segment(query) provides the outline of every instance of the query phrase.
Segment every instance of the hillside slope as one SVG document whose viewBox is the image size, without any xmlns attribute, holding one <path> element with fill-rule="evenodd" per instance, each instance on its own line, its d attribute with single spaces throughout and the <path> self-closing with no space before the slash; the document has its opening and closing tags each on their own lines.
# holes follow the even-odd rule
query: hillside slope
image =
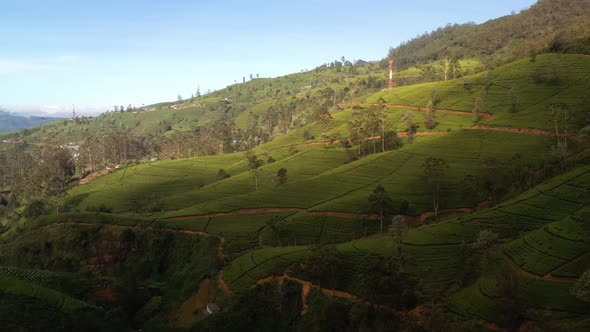
<svg viewBox="0 0 590 332">
<path fill-rule="evenodd" d="M 476 58 L 487 63 L 503 63 L 527 56 L 532 52 L 540 53 L 549 52 L 578 53 L 590 54 L 590 23 L 587 18 L 590 14 L 590 0 L 541 0 L 529 8 L 524 10 L 519 13 L 491 20 L 479 25 L 473 23 L 449 25 L 418 37 L 400 45 L 390 51 L 388 57 L 393 57 L 400 68 L 441 60 L 445 57 L 468 58 Z"/>
</svg>

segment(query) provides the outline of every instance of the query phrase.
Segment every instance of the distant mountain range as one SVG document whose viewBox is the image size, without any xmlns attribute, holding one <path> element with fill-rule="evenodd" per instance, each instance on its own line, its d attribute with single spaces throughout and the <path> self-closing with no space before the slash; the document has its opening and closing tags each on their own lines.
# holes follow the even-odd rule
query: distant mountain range
<svg viewBox="0 0 590 332">
<path fill-rule="evenodd" d="M 0 109 L 0 132 L 8 132 L 17 130 L 24 129 L 51 122 L 61 120 L 64 118 L 54 117 L 49 117 L 27 116 L 22 116 L 11 113 L 4 109 Z"/>
</svg>

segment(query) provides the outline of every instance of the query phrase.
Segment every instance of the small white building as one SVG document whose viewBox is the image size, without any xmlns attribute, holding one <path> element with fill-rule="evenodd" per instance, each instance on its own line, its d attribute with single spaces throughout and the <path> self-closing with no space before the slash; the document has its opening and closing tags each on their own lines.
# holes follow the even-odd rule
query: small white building
<svg viewBox="0 0 590 332">
<path fill-rule="evenodd" d="M 206 309 L 208 314 L 212 314 L 216 313 L 220 311 L 220 307 L 217 304 L 213 303 L 208 303 Z"/>
<path fill-rule="evenodd" d="M 105 167 L 106 170 L 110 171 L 121 168 L 119 164 L 107 164 Z"/>
</svg>

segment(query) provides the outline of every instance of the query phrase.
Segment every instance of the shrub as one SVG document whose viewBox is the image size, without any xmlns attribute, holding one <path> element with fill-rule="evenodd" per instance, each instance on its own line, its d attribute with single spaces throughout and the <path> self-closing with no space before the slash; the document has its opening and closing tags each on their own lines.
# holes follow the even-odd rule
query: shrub
<svg viewBox="0 0 590 332">
<path fill-rule="evenodd" d="M 230 173 L 229 175 L 222 167 L 221 170 L 220 168 L 217 174 L 217 178 L 221 179 L 225 179 L 230 177 Z"/>
<path fill-rule="evenodd" d="M 30 219 L 38 217 L 46 213 L 47 211 L 46 203 L 44 201 L 40 200 L 34 200 L 26 207 L 24 211 L 24 215 L 25 217 Z"/>
</svg>

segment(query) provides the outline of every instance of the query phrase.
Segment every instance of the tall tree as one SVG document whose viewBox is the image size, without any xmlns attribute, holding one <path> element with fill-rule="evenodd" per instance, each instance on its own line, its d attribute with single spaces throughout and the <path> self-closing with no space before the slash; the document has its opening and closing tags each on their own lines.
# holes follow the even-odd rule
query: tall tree
<svg viewBox="0 0 590 332">
<path fill-rule="evenodd" d="M 357 146 L 357 158 L 361 159 L 362 151 L 362 147 L 364 140 L 366 136 L 366 123 L 365 118 L 363 112 L 353 112 L 352 118 L 348 123 L 348 125 L 351 137 L 350 138 L 353 144 Z"/>
<path fill-rule="evenodd" d="M 429 131 L 430 131 L 435 127 L 436 123 L 436 114 L 435 116 L 436 109 L 435 109 L 433 100 L 429 100 L 428 104 L 427 104 L 425 113 L 424 114 L 425 125 L 428 130 Z"/>
<path fill-rule="evenodd" d="M 430 184 L 432 195 L 432 203 L 435 214 L 435 217 L 437 217 L 440 204 L 440 196 L 441 184 L 446 172 L 448 165 L 442 158 L 428 157 L 423 164 L 423 169 L 425 180 Z"/>
<path fill-rule="evenodd" d="M 570 291 L 575 297 L 586 302 L 590 302 L 590 269 L 585 271 L 571 288 Z"/>
<path fill-rule="evenodd" d="M 385 152 L 386 130 L 386 122 L 387 118 L 386 109 L 386 102 L 383 98 L 379 98 L 378 103 L 378 109 L 377 109 L 380 128 L 381 130 L 381 152 Z"/>
<path fill-rule="evenodd" d="M 486 265 L 489 258 L 489 254 L 495 249 L 498 243 L 499 239 L 499 235 L 492 231 L 485 229 L 479 232 L 476 240 L 471 246 L 475 251 L 483 255 L 483 260 L 484 266 Z"/>
<path fill-rule="evenodd" d="M 496 274 L 497 291 L 498 299 L 502 306 L 503 315 L 502 324 L 508 330 L 518 330 L 518 327 L 521 326 L 525 311 L 526 311 L 526 299 L 524 296 L 523 288 L 520 282 L 520 277 L 517 272 L 508 264 L 510 263 L 504 261 L 500 265 Z"/>
<path fill-rule="evenodd" d="M 461 66 L 459 61 L 457 58 L 453 58 L 451 61 L 451 69 L 453 77 L 453 79 L 460 77 L 461 73 Z"/>
<path fill-rule="evenodd" d="M 245 153 L 246 163 L 250 171 L 253 175 L 255 180 L 255 188 L 257 192 L 258 190 L 258 186 L 260 173 L 260 169 L 259 169 L 262 165 L 263 161 L 256 156 L 251 150 L 247 150 Z"/>
<path fill-rule="evenodd" d="M 556 144 L 551 147 L 551 153 L 559 159 L 562 173 L 565 169 L 567 158 L 569 154 L 568 145 L 568 129 L 570 120 L 568 111 L 560 106 L 551 104 L 547 106 L 547 109 L 551 114 L 554 125 L 556 140 Z"/>
<path fill-rule="evenodd" d="M 328 109 L 320 108 L 320 110 L 318 110 L 317 119 L 317 124 L 318 126 L 321 130 L 321 139 L 323 144 L 329 137 L 328 132 L 331 130 L 332 126 L 332 119 L 333 119 L 331 115 L 327 110 Z"/>
<path fill-rule="evenodd" d="M 286 168 L 282 168 L 278 170 L 277 174 L 278 184 L 281 185 L 285 184 L 287 181 L 287 170 Z"/>
<path fill-rule="evenodd" d="M 414 134 L 415 134 L 417 129 L 417 125 L 415 124 L 414 115 L 412 112 L 408 111 L 402 116 L 402 122 L 403 120 L 406 124 L 406 128 L 408 143 L 411 144 L 413 143 Z"/>
<path fill-rule="evenodd" d="M 312 249 L 304 264 L 304 269 L 309 273 L 312 278 L 316 279 L 321 288 L 322 282 L 324 280 L 328 281 L 328 287 L 335 289 L 337 285 L 338 277 L 338 272 L 340 272 L 342 268 L 343 262 L 334 246 L 327 246 L 317 246 Z"/>
<path fill-rule="evenodd" d="M 439 64 L 442 72 L 444 81 L 447 81 L 448 79 L 449 73 L 451 70 L 451 59 L 448 57 L 446 57 L 442 59 Z"/>
<path fill-rule="evenodd" d="M 492 71 L 490 70 L 488 70 L 485 80 L 484 84 L 484 88 L 486 92 L 486 95 L 488 95 L 493 83 L 494 76 Z"/>
<path fill-rule="evenodd" d="M 276 216 L 266 222 L 266 227 L 267 225 L 272 232 L 272 233 L 276 235 L 277 243 L 278 247 L 279 246 L 281 245 L 281 241 L 280 237 L 282 225 L 281 223 L 282 219 L 280 217 Z"/>
<path fill-rule="evenodd" d="M 371 142 L 372 146 L 372 154 L 377 152 L 375 141 L 375 137 L 381 128 L 383 128 L 379 112 L 379 108 L 375 106 L 371 106 L 367 111 L 363 113 L 365 120 L 368 137 L 367 139 Z"/>
<path fill-rule="evenodd" d="M 369 198 L 369 203 L 370 211 L 374 213 L 378 213 L 380 218 L 380 232 L 383 233 L 383 222 L 384 216 L 391 214 L 393 211 L 393 202 L 391 198 L 388 194 L 385 189 L 382 185 L 378 185 L 373 191 Z"/>
<path fill-rule="evenodd" d="M 392 237 L 397 249 L 399 254 L 401 255 L 402 249 L 401 245 L 405 236 L 409 229 L 409 226 L 407 222 L 405 217 L 400 215 L 393 216 L 392 222 L 388 229 L 388 234 Z"/>
<path fill-rule="evenodd" d="M 472 111 L 473 113 L 474 122 L 477 123 L 480 121 L 481 103 L 481 97 L 477 96 L 474 103 L 474 107 Z"/>
</svg>

